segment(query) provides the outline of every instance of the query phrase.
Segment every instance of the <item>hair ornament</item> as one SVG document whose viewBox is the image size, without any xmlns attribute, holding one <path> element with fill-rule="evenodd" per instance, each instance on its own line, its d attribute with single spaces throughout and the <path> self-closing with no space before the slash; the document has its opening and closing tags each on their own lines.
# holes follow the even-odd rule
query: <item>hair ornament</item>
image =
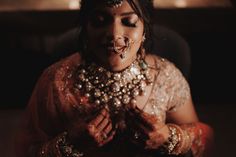
<svg viewBox="0 0 236 157">
<path fill-rule="evenodd" d="M 123 2 L 123 0 L 107 0 L 106 3 L 109 7 L 117 8 L 121 6 Z"/>
</svg>

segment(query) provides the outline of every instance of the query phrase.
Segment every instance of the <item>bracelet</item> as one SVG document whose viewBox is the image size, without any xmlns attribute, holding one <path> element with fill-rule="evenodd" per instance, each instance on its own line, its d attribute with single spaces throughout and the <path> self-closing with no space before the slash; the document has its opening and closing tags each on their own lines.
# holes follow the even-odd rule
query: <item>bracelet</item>
<svg viewBox="0 0 236 157">
<path fill-rule="evenodd" d="M 67 140 L 67 132 L 63 132 L 61 136 L 58 138 L 57 142 L 59 149 L 62 154 L 63 157 L 83 157 L 84 155 L 84 153 L 79 151 L 73 147 L 75 146 L 73 145 L 68 143 Z"/>
<path fill-rule="evenodd" d="M 38 153 L 37 157 L 52 157 L 50 156 L 62 157 L 60 152 L 58 148 L 57 142 L 57 138 L 55 139 L 54 139 L 51 141 L 49 141 L 43 144 L 40 149 L 39 154 Z"/>
<path fill-rule="evenodd" d="M 177 126 L 173 124 L 167 124 L 169 131 L 170 134 L 168 138 L 167 142 L 165 142 L 163 146 L 164 146 L 164 148 L 168 155 L 169 154 L 174 154 L 178 155 L 173 151 L 178 147 L 176 146 L 179 146 L 181 139 L 181 134 L 179 128 L 175 127 Z"/>
<path fill-rule="evenodd" d="M 192 139 L 188 131 L 186 130 L 184 130 L 183 140 L 184 142 L 182 149 L 181 147 L 181 152 L 182 154 L 187 153 L 190 149 L 192 145 Z"/>
<path fill-rule="evenodd" d="M 182 144 L 182 137 L 183 133 L 181 128 L 178 126 L 174 124 L 167 124 L 167 126 L 169 130 L 169 136 L 166 142 L 160 147 L 160 151 L 163 153 L 170 155 L 179 155 L 180 153 L 180 151 L 179 151 L 182 146 L 183 142 Z"/>
<path fill-rule="evenodd" d="M 63 133 L 59 135 L 54 139 L 53 140 L 46 143 L 41 146 L 38 156 L 41 157 L 49 157 L 53 156 L 60 157 L 83 157 L 84 155 L 83 153 L 74 148 L 74 146 L 67 141 L 67 132 L 63 132 Z"/>
<path fill-rule="evenodd" d="M 192 141 L 191 137 L 187 131 L 182 129 L 181 127 L 175 124 L 167 124 L 167 125 L 169 129 L 169 134 L 170 134 L 166 142 L 162 145 L 161 150 L 165 153 L 169 154 L 170 155 L 176 155 L 183 154 L 187 152 L 188 152 L 191 147 Z"/>
</svg>

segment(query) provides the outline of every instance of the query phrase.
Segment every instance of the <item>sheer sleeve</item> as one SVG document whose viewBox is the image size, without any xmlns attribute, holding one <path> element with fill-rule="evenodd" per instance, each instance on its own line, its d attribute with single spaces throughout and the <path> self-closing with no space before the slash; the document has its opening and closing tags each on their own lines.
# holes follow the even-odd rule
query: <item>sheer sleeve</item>
<svg viewBox="0 0 236 157">
<path fill-rule="evenodd" d="M 45 70 L 39 79 L 35 87 L 27 107 L 26 112 L 23 118 L 23 122 L 19 133 L 17 137 L 16 148 L 17 156 L 21 157 L 32 156 L 32 154 L 39 145 L 47 141 L 60 131 L 60 126 L 58 116 L 59 118 L 59 113 L 57 109 L 56 103 L 54 102 L 53 81 L 53 71 L 52 73 L 53 68 L 48 68 L 50 69 Z"/>
<path fill-rule="evenodd" d="M 175 114 L 177 113 L 186 114 L 182 111 L 180 111 L 180 107 L 182 110 L 183 105 L 189 105 L 189 102 L 191 102 L 191 94 L 189 85 L 187 81 L 182 74 L 178 68 L 176 68 L 174 64 L 165 59 L 161 58 L 157 58 L 157 65 L 160 70 L 157 83 L 159 83 L 158 88 L 159 93 L 156 94 L 157 99 L 159 95 L 163 96 L 164 95 L 166 99 L 163 99 L 165 103 L 165 111 L 168 113 L 167 116 L 170 114 Z M 179 143 L 173 151 L 174 154 L 184 154 L 191 149 L 192 157 L 198 157 L 209 156 L 212 151 L 213 141 L 213 129 L 207 124 L 200 122 L 196 119 L 189 123 L 183 123 L 179 122 L 175 124 L 172 124 L 176 130 L 175 134 L 180 138 Z M 167 123 L 168 126 L 171 123 Z M 175 123 L 175 121 L 170 121 Z M 160 106 L 160 104 L 157 105 Z"/>
<path fill-rule="evenodd" d="M 167 85 L 166 89 L 168 90 L 169 98 L 167 105 L 167 112 L 177 111 L 175 110 L 179 109 L 177 108 L 185 104 L 191 97 L 189 85 L 185 78 L 180 71 L 174 64 L 166 60 L 165 59 L 166 65 L 165 63 L 165 68 L 163 68 L 163 74 L 164 72 L 166 76 L 166 80 L 165 84 Z"/>
</svg>

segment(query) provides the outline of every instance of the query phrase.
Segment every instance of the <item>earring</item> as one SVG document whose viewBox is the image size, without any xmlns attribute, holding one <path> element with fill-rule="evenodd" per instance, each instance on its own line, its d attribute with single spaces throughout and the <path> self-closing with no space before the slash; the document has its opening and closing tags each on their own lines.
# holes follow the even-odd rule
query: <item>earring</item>
<svg viewBox="0 0 236 157">
<path fill-rule="evenodd" d="M 142 38 L 142 42 L 144 42 L 146 40 L 145 33 Z"/>
<path fill-rule="evenodd" d="M 145 35 L 145 33 L 142 38 L 142 40 L 139 51 L 140 56 L 143 60 L 145 58 L 146 52 L 144 51 L 146 51 L 144 47 L 144 42 L 146 38 Z"/>
</svg>

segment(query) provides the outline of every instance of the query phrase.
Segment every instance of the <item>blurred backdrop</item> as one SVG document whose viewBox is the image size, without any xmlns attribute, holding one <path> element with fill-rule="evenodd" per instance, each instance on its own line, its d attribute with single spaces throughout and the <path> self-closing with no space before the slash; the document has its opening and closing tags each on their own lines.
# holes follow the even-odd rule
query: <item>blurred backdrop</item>
<svg viewBox="0 0 236 157">
<path fill-rule="evenodd" d="M 225 156 L 234 157 L 234 150 L 236 146 L 235 128 L 236 118 L 234 115 L 236 102 L 236 81 L 235 72 L 236 62 L 235 58 L 236 48 L 236 21 L 235 2 L 228 0 L 154 0 L 155 12 L 155 23 L 177 34 L 188 44 L 190 53 L 191 64 L 188 79 L 191 89 L 192 95 L 201 119 L 214 127 L 216 135 L 215 157 Z M 76 27 L 78 18 L 79 8 L 79 0 L 17 0 L 13 1 L 9 0 L 0 0 L 0 53 L 1 57 L 0 66 L 1 69 L 0 120 L 1 125 L 0 130 L 0 148 L 1 156 L 5 157 L 9 157 L 13 156 L 14 150 L 12 145 L 14 137 L 14 133 L 19 123 L 19 118 L 26 106 L 34 86 L 39 76 L 45 68 L 59 59 L 62 55 L 58 54 L 55 47 L 66 32 Z M 163 40 L 168 39 L 162 31 Z"/>
</svg>

